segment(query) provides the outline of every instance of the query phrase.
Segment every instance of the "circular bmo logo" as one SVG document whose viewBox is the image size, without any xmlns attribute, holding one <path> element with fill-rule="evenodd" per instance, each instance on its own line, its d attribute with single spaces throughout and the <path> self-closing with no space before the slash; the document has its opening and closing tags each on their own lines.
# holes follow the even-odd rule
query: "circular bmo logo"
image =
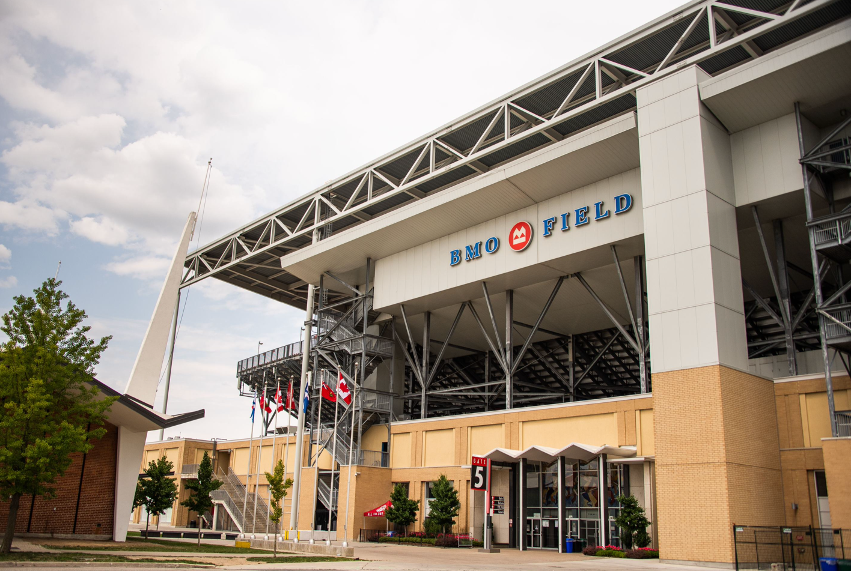
<svg viewBox="0 0 852 572">
<path fill-rule="evenodd" d="M 512 250 L 517 251 L 523 251 L 530 243 L 532 239 L 532 227 L 528 222 L 522 221 L 515 224 L 510 231 L 509 236 L 509 245 Z"/>
</svg>

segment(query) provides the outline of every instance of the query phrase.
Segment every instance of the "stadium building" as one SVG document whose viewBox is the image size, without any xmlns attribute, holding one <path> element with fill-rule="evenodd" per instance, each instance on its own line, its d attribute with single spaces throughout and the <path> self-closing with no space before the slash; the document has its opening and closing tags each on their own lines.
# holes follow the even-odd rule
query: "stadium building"
<svg viewBox="0 0 852 572">
<path fill-rule="evenodd" d="M 456 529 L 510 548 L 563 550 L 566 537 L 582 538 L 591 544 L 619 544 L 617 496 L 633 493 L 654 523 L 649 531 L 664 560 L 734 564 L 736 531 L 758 526 L 848 529 L 850 525 L 850 118 L 850 2 L 827 0 L 706 0 L 691 2 L 187 255 L 185 237 L 149 330 L 168 333 L 180 289 L 214 278 L 306 311 L 304 338 L 237 363 L 236 395 L 274 397 L 277 386 L 294 388 L 293 427 L 263 414 L 264 440 L 149 442 L 147 458 L 169 453 L 184 476 L 192 477 L 203 450 L 216 450 L 216 471 L 227 484 L 217 496 L 216 525 L 260 538 L 267 535 L 265 472 L 281 457 L 297 482 L 285 506 L 285 530 L 332 530 L 338 539 L 366 538 L 388 522 L 365 514 L 387 502 L 394 483 L 404 483 L 421 508 L 414 529 L 422 530 L 434 480 L 446 473 L 463 503 Z M 492 460 L 493 531 L 484 532 L 485 493 L 470 490 L 472 456 Z M 338 370 L 354 392 L 352 407 L 320 399 L 321 385 L 337 386 Z M 195 516 L 174 511 L 172 525 L 186 525 Z M 310 397 L 307 413 L 301 406 L 305 385 Z"/>
</svg>

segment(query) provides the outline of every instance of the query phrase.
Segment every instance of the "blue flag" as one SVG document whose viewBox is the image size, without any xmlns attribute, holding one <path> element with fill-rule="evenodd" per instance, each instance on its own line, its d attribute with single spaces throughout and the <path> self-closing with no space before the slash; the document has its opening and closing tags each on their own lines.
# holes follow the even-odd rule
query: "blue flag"
<svg viewBox="0 0 852 572">
<path fill-rule="evenodd" d="M 250 417 L 252 422 L 253 423 L 254 423 L 255 411 L 255 398 L 253 398 L 251 413 Z"/>
<path fill-rule="evenodd" d="M 309 402 L 309 388 L 307 383 L 305 383 L 305 390 L 303 400 L 303 410 L 306 414 L 308 412 Z"/>
</svg>

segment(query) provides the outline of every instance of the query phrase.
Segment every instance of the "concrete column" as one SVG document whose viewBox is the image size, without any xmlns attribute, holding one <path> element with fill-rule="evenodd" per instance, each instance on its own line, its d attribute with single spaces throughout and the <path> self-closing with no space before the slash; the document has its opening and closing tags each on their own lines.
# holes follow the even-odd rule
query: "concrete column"
<svg viewBox="0 0 852 572">
<path fill-rule="evenodd" d="M 748 363 L 729 133 L 700 102 L 697 84 L 710 77 L 696 67 L 689 67 L 637 91 L 638 118 L 654 404 L 659 547 L 664 560 L 734 563 L 732 524 L 777 525 L 783 524 L 783 505 L 773 383 L 746 373 Z"/>
<path fill-rule="evenodd" d="M 213 531 L 217 531 L 218 527 L 218 518 L 220 505 L 218 504 L 214 504 L 213 517 L 213 525 L 212 529 Z"/>
</svg>

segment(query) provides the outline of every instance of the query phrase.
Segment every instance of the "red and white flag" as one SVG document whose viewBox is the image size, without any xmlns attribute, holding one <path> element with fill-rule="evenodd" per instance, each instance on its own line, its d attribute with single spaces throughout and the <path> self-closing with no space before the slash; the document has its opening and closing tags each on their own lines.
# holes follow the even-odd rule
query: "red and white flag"
<svg viewBox="0 0 852 572">
<path fill-rule="evenodd" d="M 337 393 L 341 400 L 343 400 L 347 405 L 351 404 L 351 393 L 345 380 L 343 374 L 339 370 L 338 375 L 338 382 Z"/>
<path fill-rule="evenodd" d="M 277 406 L 277 411 L 280 412 L 284 411 L 284 406 L 282 402 L 282 398 L 280 390 L 280 382 L 277 386 L 276 394 L 275 398 L 275 402 Z"/>
<path fill-rule="evenodd" d="M 268 413 L 272 413 L 272 409 L 269 404 L 265 399 L 264 395 L 260 395 L 259 400 L 260 409 Z"/>
<path fill-rule="evenodd" d="M 293 397 L 293 381 L 291 380 L 288 387 L 287 395 L 286 408 L 289 412 L 296 408 Z"/>
</svg>

